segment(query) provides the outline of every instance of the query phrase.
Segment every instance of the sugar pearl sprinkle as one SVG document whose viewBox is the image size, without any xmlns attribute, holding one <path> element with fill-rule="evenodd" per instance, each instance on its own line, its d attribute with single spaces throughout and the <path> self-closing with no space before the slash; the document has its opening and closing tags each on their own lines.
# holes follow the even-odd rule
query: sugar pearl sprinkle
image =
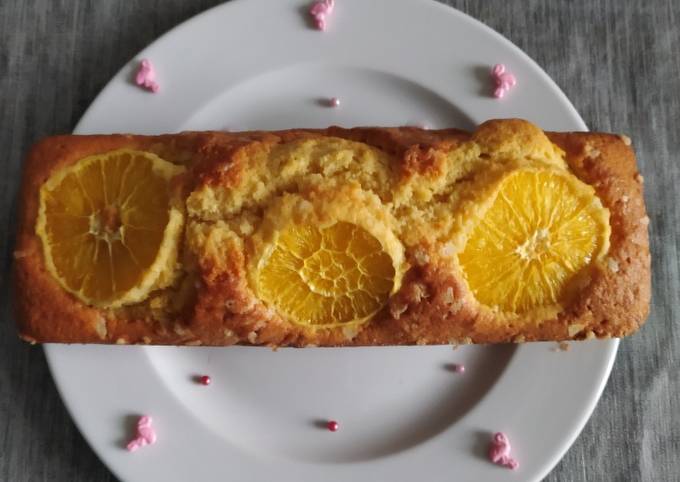
<svg viewBox="0 0 680 482">
<path fill-rule="evenodd" d="M 327 422 L 327 429 L 332 432 L 335 432 L 339 430 L 339 424 L 338 422 L 334 420 L 331 420 Z"/>
<path fill-rule="evenodd" d="M 503 466 L 512 470 L 519 468 L 519 463 L 510 456 L 511 447 L 507 436 L 503 432 L 498 432 L 494 434 L 489 446 L 488 455 L 490 461 L 495 464 Z"/>
<path fill-rule="evenodd" d="M 158 92 L 160 87 L 155 78 L 156 76 L 154 67 L 148 59 L 143 59 L 141 62 L 138 70 L 135 77 L 135 83 L 139 86 L 153 93 Z"/>
<path fill-rule="evenodd" d="M 325 31 L 327 26 L 327 18 L 332 12 L 334 8 L 335 0 L 317 0 L 310 5 L 309 13 L 312 17 L 314 21 L 316 28 L 321 31 Z"/>
<path fill-rule="evenodd" d="M 462 364 L 454 364 L 452 368 L 455 373 L 461 374 L 465 372 L 465 366 Z"/>
<path fill-rule="evenodd" d="M 136 437 L 128 443 L 126 447 L 128 451 L 133 452 L 146 445 L 150 445 L 155 443 L 157 438 L 155 431 L 152 426 L 152 417 L 145 415 L 139 418 L 136 428 Z"/>
<path fill-rule="evenodd" d="M 495 98 L 500 99 L 504 97 L 508 91 L 516 85 L 516 79 L 514 75 L 507 70 L 505 64 L 495 64 L 491 71 L 491 77 L 494 83 L 494 90 L 493 94 Z"/>
<path fill-rule="evenodd" d="M 210 376 L 206 375 L 203 375 L 198 377 L 198 382 L 202 385 L 206 386 L 210 385 L 212 381 Z"/>
<path fill-rule="evenodd" d="M 328 106 L 331 107 L 339 107 L 340 105 L 340 99 L 336 97 L 333 97 L 328 100 Z"/>
</svg>

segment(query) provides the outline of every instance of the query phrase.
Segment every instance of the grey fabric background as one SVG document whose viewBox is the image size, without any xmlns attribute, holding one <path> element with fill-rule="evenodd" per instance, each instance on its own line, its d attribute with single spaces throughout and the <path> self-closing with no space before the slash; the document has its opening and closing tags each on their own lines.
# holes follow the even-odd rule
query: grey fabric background
<svg viewBox="0 0 680 482">
<path fill-rule="evenodd" d="M 653 307 L 649 322 L 640 333 L 623 341 L 614 369 L 601 401 L 578 440 L 546 481 L 680 481 L 680 374 L 678 370 L 680 335 L 675 323 L 678 318 L 680 226 L 680 171 L 677 157 L 680 150 L 680 0 L 651 0 L 563 1 L 451 0 L 447 2 L 498 30 L 536 60 L 565 91 L 591 129 L 626 133 L 633 138 L 644 176 L 650 218 L 654 271 Z M 0 255 L 0 310 L 0 481 L 108 481 L 114 479 L 84 442 L 62 405 L 47 368 L 42 350 L 17 341 L 9 308 L 8 275 L 11 263 L 16 200 L 22 157 L 31 143 L 46 135 L 69 132 L 108 79 L 141 48 L 177 24 L 219 2 L 215 0 L 112 0 L 108 1 L 0 0 Z M 510 473 L 509 480 L 520 480 Z"/>
</svg>

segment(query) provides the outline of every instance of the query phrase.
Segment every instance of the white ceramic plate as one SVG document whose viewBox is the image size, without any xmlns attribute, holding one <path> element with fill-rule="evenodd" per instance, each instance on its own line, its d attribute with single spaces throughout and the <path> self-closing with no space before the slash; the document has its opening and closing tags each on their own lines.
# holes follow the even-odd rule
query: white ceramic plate
<svg viewBox="0 0 680 482">
<path fill-rule="evenodd" d="M 552 344 L 486 347 L 429 347 L 278 350 L 255 348 L 176 348 L 101 346 L 46 346 L 47 356 L 61 394 L 80 430 L 100 457 L 123 480 L 206 481 L 414 481 L 474 481 L 537 480 L 547 474 L 577 436 L 601 393 L 615 356 L 618 341 L 574 343 L 570 352 L 554 352 Z M 112 79 L 78 124 L 77 133 L 161 133 L 192 129 L 253 129 L 426 123 L 434 127 L 470 127 L 489 118 L 521 116 L 551 130 L 583 130 L 586 126 L 560 90 L 533 61 L 497 33 L 457 11 L 435 2 L 411 0 L 338 0 L 326 34 L 310 28 L 305 14 L 309 1 L 237 0 L 205 12 L 169 32 L 142 52 Z M 507 431 L 521 468 L 514 474 L 485 460 L 485 452 L 492 431 Z M 153 415 L 159 442 L 130 455 L 122 448 L 131 434 L 131 424 L 140 413 Z M 489 97 L 488 70 L 496 61 L 507 64 L 520 83 L 502 102 Z M 129 82 L 140 58 L 153 59 L 162 91 L 152 96 Z M 342 429 L 333 434 L 318 425 L 329 418 L 339 420 Z M 192 382 L 192 376 L 206 373 L 214 380 L 209 388 Z M 322 107 L 317 99 L 339 96 L 341 108 Z M 457 375 L 446 368 L 450 363 L 465 363 L 467 372 Z"/>
</svg>

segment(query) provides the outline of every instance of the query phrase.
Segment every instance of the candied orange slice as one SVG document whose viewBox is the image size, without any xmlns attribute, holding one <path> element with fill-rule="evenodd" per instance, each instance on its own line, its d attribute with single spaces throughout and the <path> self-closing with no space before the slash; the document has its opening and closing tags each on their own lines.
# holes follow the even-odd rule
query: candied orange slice
<svg viewBox="0 0 680 482">
<path fill-rule="evenodd" d="M 366 321 L 383 307 L 391 293 L 397 288 L 398 276 L 393 259 L 377 238 L 361 227 L 348 222 L 338 222 L 330 226 L 321 228 L 309 225 L 294 225 L 280 232 L 274 242 L 259 261 L 256 276 L 256 287 L 259 297 L 268 304 L 274 307 L 289 320 L 299 324 L 326 327 Z"/>
<path fill-rule="evenodd" d="M 101 307 L 114 307 L 143 300 L 149 292 L 168 280 L 167 272 L 172 270 L 176 258 L 178 238 L 183 224 L 182 210 L 171 205 L 170 180 L 185 169 L 170 163 L 151 153 L 124 149 L 87 157 L 56 173 L 41 187 L 39 212 L 36 231 L 42 242 L 47 269 L 64 288 L 88 304 Z"/>
<path fill-rule="evenodd" d="M 593 188 L 582 182 L 569 173 L 555 170 L 521 169 L 507 176 L 501 183 L 490 206 L 476 222 L 459 257 L 459 261 L 469 286 L 478 301 L 505 312 L 524 313 L 536 307 L 553 304 L 560 301 L 568 294 L 570 283 L 583 269 L 607 252 L 610 232 L 608 209 L 603 207 Z"/>
</svg>

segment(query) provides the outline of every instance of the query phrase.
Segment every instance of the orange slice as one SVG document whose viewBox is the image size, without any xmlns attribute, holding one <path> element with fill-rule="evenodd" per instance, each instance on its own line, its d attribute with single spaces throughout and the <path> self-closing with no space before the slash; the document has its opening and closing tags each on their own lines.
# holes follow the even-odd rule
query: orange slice
<svg viewBox="0 0 680 482">
<path fill-rule="evenodd" d="M 256 287 L 259 297 L 268 304 L 273 306 L 288 319 L 298 324 L 325 327 L 365 322 L 385 305 L 390 294 L 396 290 L 399 276 L 392 257 L 378 239 L 360 226 L 347 222 L 338 222 L 330 226 L 321 228 L 309 225 L 289 227 L 278 234 L 276 240 L 259 260 L 256 276 Z"/>
<path fill-rule="evenodd" d="M 64 288 L 88 304 L 101 307 L 114 307 L 143 300 L 151 290 L 168 283 L 168 271 L 172 271 L 176 257 L 178 240 L 183 222 L 183 212 L 171 204 L 170 180 L 183 171 L 182 167 L 174 165 L 151 153 L 124 149 L 85 158 L 53 175 L 40 189 L 40 205 L 36 231 L 42 242 L 47 269 Z"/>
<path fill-rule="evenodd" d="M 510 174 L 501 182 L 491 205 L 476 222 L 459 257 L 459 261 L 469 286 L 478 301 L 505 312 L 524 313 L 536 307 L 553 304 L 560 301 L 568 294 L 570 282 L 583 270 L 607 252 L 610 232 L 608 209 L 603 207 L 593 188 L 585 184 L 569 173 L 555 170 L 522 169 Z"/>
</svg>

